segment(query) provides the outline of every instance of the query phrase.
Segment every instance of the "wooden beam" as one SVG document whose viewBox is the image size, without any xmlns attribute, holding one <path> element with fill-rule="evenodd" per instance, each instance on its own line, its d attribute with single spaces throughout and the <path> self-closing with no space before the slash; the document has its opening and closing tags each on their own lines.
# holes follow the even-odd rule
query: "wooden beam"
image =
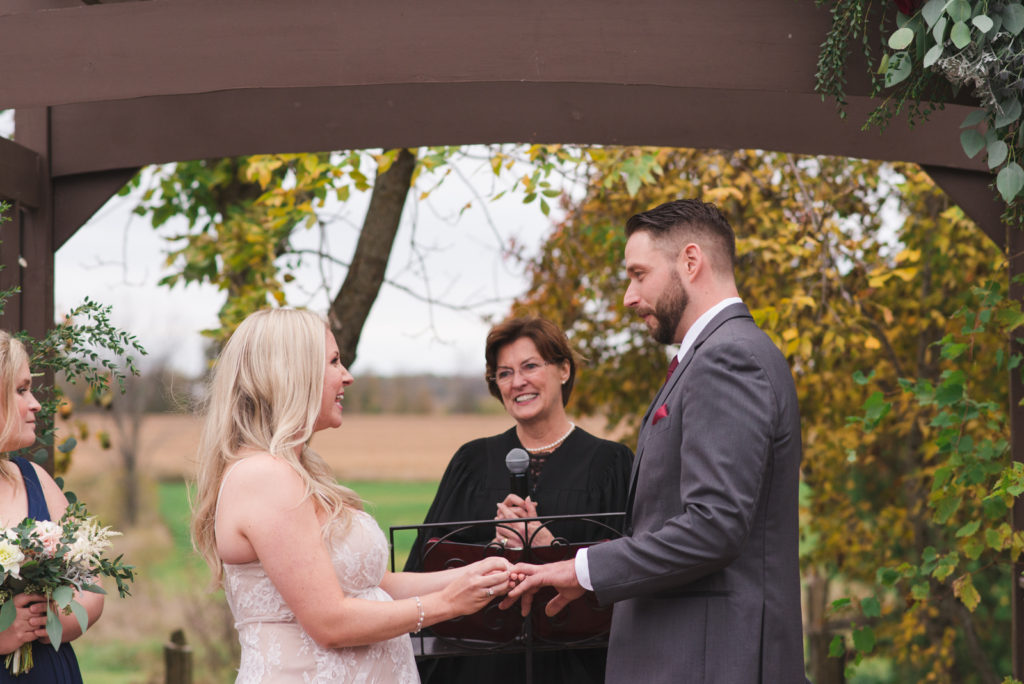
<svg viewBox="0 0 1024 684">
<path fill-rule="evenodd" d="M 884 131 L 861 131 L 859 123 L 876 104 L 867 98 L 851 97 L 846 121 L 816 95 L 595 84 L 547 84 L 477 83 L 247 90 L 70 105 L 53 108 L 53 171 L 54 177 L 191 159 L 261 153 L 494 142 L 637 144 L 705 148 L 753 148 L 914 162 L 984 171 L 984 163 L 966 158 L 959 144 L 959 125 L 968 108 L 952 105 L 912 128 L 897 120 Z"/>
<path fill-rule="evenodd" d="M 53 251 L 57 250 L 99 209 L 138 172 L 138 168 L 129 168 L 58 178 L 53 181 L 54 228 Z"/>
<path fill-rule="evenodd" d="M 687 3 L 658 0 L 577 0 L 480 3 L 476 0 L 442 0 L 426 3 L 403 0 L 292 0 L 288 2 L 241 0 L 154 0 L 0 15 L 0 107 L 15 108 L 254 88 L 355 86 L 412 83 L 601 83 L 778 93 L 813 93 L 817 54 L 830 21 L 828 10 L 792 0 L 721 0 L 711 3 Z M 849 91 L 866 95 L 866 76 L 858 69 L 850 72 Z"/>
<path fill-rule="evenodd" d="M 78 7 L 82 5 L 81 0 L 5 0 L 0 6 L 0 16 L 9 14 L 30 13 L 39 11 L 74 7 Z"/>
<path fill-rule="evenodd" d="M 975 171 L 945 168 L 932 165 L 921 165 L 932 179 L 977 225 L 1001 250 L 1008 249 L 1006 228 L 1001 219 L 1005 206 L 994 187 L 994 175 L 986 171 Z"/>
<path fill-rule="evenodd" d="M 39 155 L 33 151 L 8 139 L 0 138 L 0 198 L 15 201 L 27 207 L 38 207 L 40 203 L 42 161 Z"/>
</svg>

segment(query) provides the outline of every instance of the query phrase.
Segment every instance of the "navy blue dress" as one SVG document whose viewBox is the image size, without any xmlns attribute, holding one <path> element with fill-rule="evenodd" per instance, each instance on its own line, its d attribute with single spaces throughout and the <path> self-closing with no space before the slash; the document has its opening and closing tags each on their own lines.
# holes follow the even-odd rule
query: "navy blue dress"
<svg viewBox="0 0 1024 684">
<path fill-rule="evenodd" d="M 62 643 L 57 651 L 49 644 L 36 641 L 32 643 L 34 666 L 29 672 L 18 676 L 11 675 L 3 666 L 3 657 L 0 655 L 0 682 L 44 684 L 82 684 L 82 678 L 75 654 L 70 643 Z M 20 469 L 26 489 L 28 501 L 28 517 L 38 520 L 51 520 L 39 479 L 34 467 L 26 459 L 15 457 L 10 460 Z"/>
</svg>

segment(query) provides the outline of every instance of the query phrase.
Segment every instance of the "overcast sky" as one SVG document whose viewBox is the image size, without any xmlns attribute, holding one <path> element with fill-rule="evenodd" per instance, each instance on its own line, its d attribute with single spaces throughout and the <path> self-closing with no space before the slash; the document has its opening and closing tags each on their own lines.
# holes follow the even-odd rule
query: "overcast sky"
<svg viewBox="0 0 1024 684">
<path fill-rule="evenodd" d="M 388 374 L 416 372 L 477 374 L 483 370 L 483 342 L 488 328 L 487 317 L 503 318 L 513 297 L 525 290 L 526 282 L 518 264 L 503 257 L 501 246 L 514 240 L 535 251 L 553 223 L 535 204 L 524 206 L 518 193 L 484 205 L 473 193 L 491 190 L 490 172 L 482 163 L 461 163 L 460 172 L 475 190 L 454 173 L 424 201 L 409 198 L 386 276 L 421 294 L 425 291 L 424 270 L 434 297 L 457 306 L 486 302 L 466 312 L 429 305 L 395 287 L 385 284 L 364 328 L 353 372 Z M 168 272 L 163 265 L 168 245 L 164 237 L 182 229 L 182 223 L 154 230 L 147 219 L 132 215 L 136 197 L 115 197 L 57 252 L 55 305 L 58 315 L 87 297 L 112 305 L 114 322 L 137 335 L 153 359 L 165 361 L 188 374 L 202 369 L 204 340 L 198 331 L 216 325 L 216 313 L 225 297 L 211 286 L 164 287 L 156 284 Z M 287 288 L 289 303 L 324 313 L 346 274 L 344 268 L 309 260 L 305 263 L 296 282 Z M 351 258 L 368 195 L 363 195 L 334 210 L 330 227 L 322 237 L 316 230 L 301 233 L 299 243 L 313 249 L 324 238 L 333 255 L 347 262 Z M 329 294 L 319 284 L 325 280 L 329 283 Z M 474 205 L 459 215 L 467 201 Z"/>
</svg>

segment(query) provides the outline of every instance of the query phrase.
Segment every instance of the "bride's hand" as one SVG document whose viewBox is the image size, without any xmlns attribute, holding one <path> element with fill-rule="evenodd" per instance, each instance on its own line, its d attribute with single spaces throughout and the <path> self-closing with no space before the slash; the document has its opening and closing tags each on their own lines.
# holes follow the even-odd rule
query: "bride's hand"
<svg viewBox="0 0 1024 684">
<path fill-rule="evenodd" d="M 477 612 L 495 598 L 504 595 L 511 589 L 510 572 L 511 565 L 506 559 L 498 557 L 490 557 L 466 566 L 460 575 L 442 590 L 442 596 L 451 609 L 459 615 L 467 615 Z"/>
</svg>

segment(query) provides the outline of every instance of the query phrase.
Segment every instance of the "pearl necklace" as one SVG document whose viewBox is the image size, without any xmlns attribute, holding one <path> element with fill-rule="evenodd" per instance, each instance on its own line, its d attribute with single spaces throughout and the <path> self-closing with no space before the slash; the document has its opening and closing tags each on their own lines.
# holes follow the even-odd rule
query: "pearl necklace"
<svg viewBox="0 0 1024 684">
<path fill-rule="evenodd" d="M 567 432 L 554 442 L 540 447 L 524 447 L 527 452 L 534 453 L 538 453 L 552 450 L 557 447 L 563 442 L 565 441 L 575 428 L 575 424 L 570 421 L 570 426 Z"/>
</svg>

